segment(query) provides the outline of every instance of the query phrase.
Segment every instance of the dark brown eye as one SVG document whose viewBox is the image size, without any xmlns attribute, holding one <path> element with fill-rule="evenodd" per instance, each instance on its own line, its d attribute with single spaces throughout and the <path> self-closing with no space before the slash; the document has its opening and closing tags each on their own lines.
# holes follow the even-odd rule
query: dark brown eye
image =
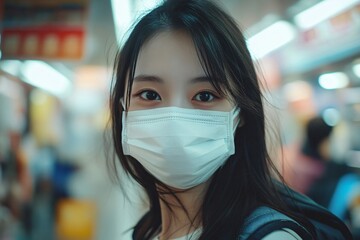
<svg viewBox="0 0 360 240">
<path fill-rule="evenodd" d="M 215 97 L 214 94 L 213 94 L 209 92 L 203 91 L 205 92 L 201 92 L 195 95 L 194 100 L 202 102 L 209 102 L 213 100 L 214 100 Z"/>
<path fill-rule="evenodd" d="M 147 91 L 144 91 L 140 93 L 140 97 L 146 100 L 151 101 L 158 101 L 162 99 L 160 97 L 159 94 L 154 91 L 149 90 L 145 90 Z"/>
</svg>

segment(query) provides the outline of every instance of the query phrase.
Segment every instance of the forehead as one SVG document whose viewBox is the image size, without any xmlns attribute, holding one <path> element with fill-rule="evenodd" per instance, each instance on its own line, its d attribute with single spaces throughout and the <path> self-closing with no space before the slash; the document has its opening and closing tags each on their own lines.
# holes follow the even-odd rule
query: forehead
<svg viewBox="0 0 360 240">
<path fill-rule="evenodd" d="M 193 41 L 190 35 L 184 31 L 174 31 L 170 30 L 168 31 L 163 31 L 157 34 L 146 42 L 141 49 L 138 56 L 135 74 L 167 74 L 170 72 L 173 74 L 180 73 L 178 74 L 204 75 L 205 73 L 199 58 Z"/>
</svg>

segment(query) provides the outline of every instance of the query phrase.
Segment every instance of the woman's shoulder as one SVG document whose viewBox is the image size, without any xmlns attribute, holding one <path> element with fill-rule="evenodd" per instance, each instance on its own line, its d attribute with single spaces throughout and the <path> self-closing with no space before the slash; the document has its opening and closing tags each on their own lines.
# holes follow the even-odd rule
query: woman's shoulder
<svg viewBox="0 0 360 240">
<path fill-rule="evenodd" d="M 266 240 L 279 239 L 288 239 L 292 240 L 305 239 L 300 236 L 308 236 L 305 228 L 299 223 L 295 220 L 284 214 L 270 207 L 264 206 L 260 206 L 253 211 L 245 220 L 239 239 L 262 239 Z"/>
</svg>

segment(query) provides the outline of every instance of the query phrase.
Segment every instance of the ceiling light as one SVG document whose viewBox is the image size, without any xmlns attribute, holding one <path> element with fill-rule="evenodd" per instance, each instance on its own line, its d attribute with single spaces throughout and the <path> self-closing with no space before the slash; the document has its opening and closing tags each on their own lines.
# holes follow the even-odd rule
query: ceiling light
<svg viewBox="0 0 360 240">
<path fill-rule="evenodd" d="M 340 114 L 338 110 L 334 108 L 327 108 L 323 113 L 322 115 L 323 119 L 327 125 L 331 126 L 335 126 L 340 120 Z"/>
<path fill-rule="evenodd" d="M 354 64 L 352 68 L 354 74 L 359 78 L 360 78 L 360 60 L 359 63 Z"/>
<path fill-rule="evenodd" d="M 341 72 L 335 72 L 331 73 L 328 73 L 320 75 L 318 81 L 321 87 L 325 89 L 335 89 L 342 88 L 346 87 L 349 83 L 349 79 L 347 75 L 345 73 Z"/>
<path fill-rule="evenodd" d="M 42 89 L 59 97 L 63 97 L 67 94 L 70 89 L 70 81 L 63 75 L 55 69 L 49 65 L 44 62 L 40 61 L 36 61 L 30 60 L 32 61 L 25 61 L 23 65 L 21 71 L 22 69 L 23 80 L 28 83 L 34 86 Z"/>
<path fill-rule="evenodd" d="M 324 0 L 300 13 L 295 16 L 294 20 L 297 26 L 303 29 L 308 29 L 313 27 L 323 21 L 334 16 L 335 16 L 348 9 L 360 2 L 359 0 Z"/>
<path fill-rule="evenodd" d="M 294 27 L 289 23 L 285 21 L 278 21 L 248 39 L 247 43 L 250 51 L 254 59 L 255 58 L 261 58 L 273 51 L 277 49 L 286 44 L 295 38 L 296 32 Z"/>
</svg>

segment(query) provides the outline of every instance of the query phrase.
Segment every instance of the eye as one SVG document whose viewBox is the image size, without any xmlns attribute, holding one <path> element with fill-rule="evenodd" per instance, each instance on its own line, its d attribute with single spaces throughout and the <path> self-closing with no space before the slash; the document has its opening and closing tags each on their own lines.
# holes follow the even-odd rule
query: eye
<svg viewBox="0 0 360 240">
<path fill-rule="evenodd" d="M 144 91 L 143 91 L 138 94 L 140 97 L 141 98 L 148 101 L 160 101 L 161 99 L 160 95 L 156 92 L 151 90 L 146 90 Z"/>
<path fill-rule="evenodd" d="M 204 92 L 200 92 L 194 96 L 193 100 L 203 102 L 210 102 L 214 100 L 215 99 L 220 98 L 218 97 L 214 94 L 208 91 L 202 91 Z"/>
</svg>

